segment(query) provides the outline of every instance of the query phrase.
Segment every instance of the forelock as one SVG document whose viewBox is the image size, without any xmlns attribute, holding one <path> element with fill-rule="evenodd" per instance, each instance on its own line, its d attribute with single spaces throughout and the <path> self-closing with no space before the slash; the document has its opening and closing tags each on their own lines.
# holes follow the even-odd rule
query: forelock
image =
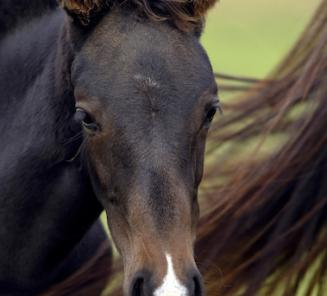
<svg viewBox="0 0 327 296">
<path fill-rule="evenodd" d="M 207 10 L 215 4 L 218 0 L 60 0 L 61 5 L 72 15 L 78 18 L 82 25 L 88 25 L 105 13 L 113 6 L 130 7 L 135 8 L 139 14 L 155 21 L 167 21 L 173 24 L 174 26 L 183 31 L 188 31 L 195 30 L 201 26 Z"/>
</svg>

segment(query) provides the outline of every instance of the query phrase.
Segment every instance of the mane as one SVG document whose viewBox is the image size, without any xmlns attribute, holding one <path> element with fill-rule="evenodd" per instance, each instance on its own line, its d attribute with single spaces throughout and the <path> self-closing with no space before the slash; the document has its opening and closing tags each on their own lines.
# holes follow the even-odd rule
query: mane
<svg viewBox="0 0 327 296">
<path fill-rule="evenodd" d="M 326 292 L 327 262 L 327 139 L 326 131 L 327 121 L 327 28 L 325 24 L 327 17 L 327 0 L 323 0 L 311 22 L 295 46 L 273 74 L 264 81 L 258 82 L 234 104 L 225 106 L 226 114 L 225 118 L 215 124 L 208 142 L 210 163 L 208 164 L 202 191 L 204 215 L 200 221 L 198 240 L 196 248 L 198 261 L 204 274 L 209 295 L 283 295 L 322 295 Z M 253 147 L 250 152 L 244 152 L 244 147 Z"/>
<path fill-rule="evenodd" d="M 2 0 L 0 3 L 0 39 L 7 34 L 17 26 L 23 24 L 32 19 L 40 16 L 46 12 L 56 8 L 57 6 L 57 0 L 32 0 L 28 1 L 24 0 Z"/>
<path fill-rule="evenodd" d="M 105 13 L 109 9 L 114 6 L 132 7 L 132 8 L 136 9 L 141 16 L 146 17 L 155 21 L 167 21 L 171 23 L 179 29 L 183 31 L 189 31 L 201 27 L 203 19 L 207 10 L 217 2 L 216 0 L 197 0 L 193 1 L 185 0 L 158 0 L 154 1 L 150 0 L 60 0 L 61 4 L 69 11 L 75 15 L 77 15 L 82 24 L 87 25 L 97 20 L 97 18 Z"/>
</svg>

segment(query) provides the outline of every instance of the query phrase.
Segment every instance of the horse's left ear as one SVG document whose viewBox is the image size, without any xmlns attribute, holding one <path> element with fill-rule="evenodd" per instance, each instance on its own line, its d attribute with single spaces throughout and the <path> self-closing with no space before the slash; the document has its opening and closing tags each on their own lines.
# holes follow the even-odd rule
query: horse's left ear
<svg viewBox="0 0 327 296">
<path fill-rule="evenodd" d="M 105 10 L 111 6 L 112 1 L 106 0 L 59 0 L 59 3 L 73 19 L 76 22 L 80 25 L 85 26 L 85 27 L 89 25 L 97 19 L 103 12 Z"/>
</svg>

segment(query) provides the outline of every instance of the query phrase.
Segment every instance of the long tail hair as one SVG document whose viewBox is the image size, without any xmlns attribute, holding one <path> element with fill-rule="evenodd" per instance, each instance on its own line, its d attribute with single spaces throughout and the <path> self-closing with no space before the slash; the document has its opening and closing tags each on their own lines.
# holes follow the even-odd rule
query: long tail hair
<svg viewBox="0 0 327 296">
<path fill-rule="evenodd" d="M 327 287 L 327 88 L 327 0 L 323 0 L 312 20 L 303 34 L 289 54 L 267 80 L 257 83 L 242 97 L 226 107 L 226 116 L 214 126 L 208 145 L 208 162 L 202 194 L 204 215 L 201 220 L 196 248 L 197 259 L 204 275 L 208 295 L 297 295 L 301 290 L 301 295 L 325 295 Z M 250 82 L 240 78 L 241 82 Z"/>
</svg>

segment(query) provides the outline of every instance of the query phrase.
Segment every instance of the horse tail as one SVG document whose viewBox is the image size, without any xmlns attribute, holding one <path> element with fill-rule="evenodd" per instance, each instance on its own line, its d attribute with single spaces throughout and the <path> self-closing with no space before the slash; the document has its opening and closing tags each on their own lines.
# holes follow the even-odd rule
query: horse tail
<svg viewBox="0 0 327 296">
<path fill-rule="evenodd" d="M 14 29 L 18 25 L 27 21 L 33 18 L 40 16 L 45 13 L 57 7 L 57 0 L 32 0 L 28 1 L 22 0 L 0 0 L 0 39 L 7 35 L 9 31 Z"/>
<path fill-rule="evenodd" d="M 277 69 L 267 80 L 258 83 L 236 103 L 226 106 L 227 115 L 214 128 L 209 138 L 209 153 L 216 153 L 208 164 L 202 191 L 204 215 L 200 221 L 196 253 L 209 295 L 292 295 L 314 295 L 323 295 L 327 290 L 327 135 L 327 0 L 323 0 L 312 20 L 295 46 Z M 249 152 L 244 151 L 244 146 L 252 146 L 257 143 L 256 147 Z"/>
</svg>

